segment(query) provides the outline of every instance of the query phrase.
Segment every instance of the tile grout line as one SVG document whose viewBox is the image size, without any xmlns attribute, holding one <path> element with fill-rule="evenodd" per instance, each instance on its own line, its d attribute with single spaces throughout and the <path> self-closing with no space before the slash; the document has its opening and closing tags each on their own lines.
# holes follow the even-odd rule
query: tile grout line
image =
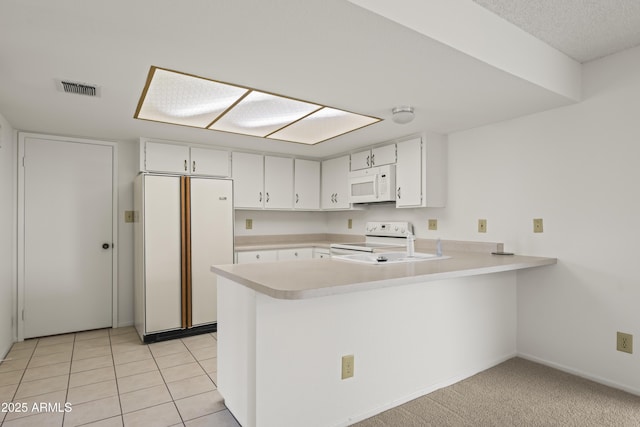
<svg viewBox="0 0 640 427">
<path fill-rule="evenodd" d="M 165 377 L 157 362 L 156 357 L 150 347 L 149 348 L 149 350 L 153 359 L 153 360 L 157 367 L 162 379 L 165 386 L 177 413 L 180 418 L 181 422 L 183 426 L 185 425 L 185 421 L 177 406 L 176 402 L 167 384 L 166 378 Z M 180 342 L 184 345 L 184 344 L 180 338 Z M 148 346 L 150 345 L 149 344 L 145 344 Z"/>
<path fill-rule="evenodd" d="M 124 416 L 123 412 L 121 399 L 120 388 L 116 371 L 116 367 L 115 359 L 113 351 L 113 344 L 111 338 L 112 337 L 111 332 L 111 328 L 109 331 L 108 329 L 109 348 L 112 361 L 113 365 L 113 371 L 115 379 L 116 389 L 118 398 L 118 402 L 120 409 L 120 418 L 124 426 Z"/>
<path fill-rule="evenodd" d="M 70 385 L 71 372 L 71 368 L 73 361 L 73 355 L 75 351 L 76 335 L 74 332 L 73 338 L 73 342 L 71 354 L 71 358 L 69 364 L 69 371 L 68 376 L 67 387 L 65 397 L 65 403 L 68 402 L 69 393 Z M 65 416 L 66 418 L 66 412 L 63 412 L 62 422 L 62 426 L 64 426 Z"/>
</svg>

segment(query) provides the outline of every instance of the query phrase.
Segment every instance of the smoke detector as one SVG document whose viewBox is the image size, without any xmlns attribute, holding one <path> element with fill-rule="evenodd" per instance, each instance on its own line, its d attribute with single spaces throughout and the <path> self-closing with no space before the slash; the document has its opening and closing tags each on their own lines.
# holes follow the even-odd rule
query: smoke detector
<svg viewBox="0 0 640 427">
<path fill-rule="evenodd" d="M 83 95 L 93 97 L 100 97 L 101 93 L 100 87 L 94 84 L 90 84 L 68 80 L 56 80 L 58 90 L 61 92 L 73 94 Z"/>
</svg>

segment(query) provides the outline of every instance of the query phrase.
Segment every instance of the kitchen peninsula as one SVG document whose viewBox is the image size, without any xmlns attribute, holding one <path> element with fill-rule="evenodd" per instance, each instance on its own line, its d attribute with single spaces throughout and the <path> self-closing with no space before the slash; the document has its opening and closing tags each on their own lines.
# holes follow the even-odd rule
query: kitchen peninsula
<svg viewBox="0 0 640 427">
<path fill-rule="evenodd" d="M 322 259 L 215 266 L 211 270 L 218 275 L 219 314 L 218 327 L 218 386 L 228 408 L 243 426 L 325 426 L 348 425 L 494 366 L 516 354 L 516 283 L 519 270 L 556 264 L 555 258 L 492 255 L 486 252 L 448 252 L 450 258 L 391 265 L 366 265 L 333 259 Z M 341 379 L 343 356 L 353 355 L 353 377 Z"/>
</svg>

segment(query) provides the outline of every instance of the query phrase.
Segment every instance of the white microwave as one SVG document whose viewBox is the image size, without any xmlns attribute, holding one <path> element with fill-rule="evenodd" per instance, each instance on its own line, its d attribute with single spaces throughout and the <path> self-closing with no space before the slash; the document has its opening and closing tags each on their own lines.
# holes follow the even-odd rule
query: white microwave
<svg viewBox="0 0 640 427">
<path fill-rule="evenodd" d="M 396 199 L 395 188 L 395 173 L 396 175 L 395 165 L 384 165 L 386 166 L 375 167 L 349 172 L 348 178 L 349 186 L 349 199 L 350 203 L 367 203 L 393 201 Z"/>
</svg>

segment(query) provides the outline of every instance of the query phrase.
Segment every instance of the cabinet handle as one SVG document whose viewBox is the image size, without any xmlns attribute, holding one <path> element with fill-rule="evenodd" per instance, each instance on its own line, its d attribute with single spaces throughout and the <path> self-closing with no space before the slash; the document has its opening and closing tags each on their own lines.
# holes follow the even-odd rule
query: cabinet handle
<svg viewBox="0 0 640 427">
<path fill-rule="evenodd" d="M 262 192 L 259 192 L 259 202 L 262 202 Z"/>
<path fill-rule="evenodd" d="M 335 202 L 338 203 L 338 193 L 335 193 Z"/>
<path fill-rule="evenodd" d="M 371 154 L 371 166 L 374 166 L 375 164 L 375 154 Z"/>
<path fill-rule="evenodd" d="M 367 156 L 366 159 L 366 165 L 369 166 L 370 166 L 370 156 Z"/>
<path fill-rule="evenodd" d="M 299 200 L 299 195 L 297 192 L 296 195 L 295 203 L 298 204 Z"/>
<path fill-rule="evenodd" d="M 401 197 L 401 189 L 402 188 L 398 187 L 397 192 L 397 198 L 400 199 Z"/>
<path fill-rule="evenodd" d="M 260 254 L 256 254 L 256 259 L 260 259 Z"/>
<path fill-rule="evenodd" d="M 184 161 L 184 170 L 185 172 L 188 171 L 188 163 L 186 159 Z"/>
<path fill-rule="evenodd" d="M 294 254 L 295 257 L 298 257 L 298 253 L 296 251 Z"/>
<path fill-rule="evenodd" d="M 195 159 L 192 163 L 192 171 L 195 172 L 196 170 L 196 164 Z"/>
<path fill-rule="evenodd" d="M 270 199 L 269 193 L 268 192 L 264 194 L 266 194 L 266 200 L 264 200 L 268 203 Z"/>
</svg>

